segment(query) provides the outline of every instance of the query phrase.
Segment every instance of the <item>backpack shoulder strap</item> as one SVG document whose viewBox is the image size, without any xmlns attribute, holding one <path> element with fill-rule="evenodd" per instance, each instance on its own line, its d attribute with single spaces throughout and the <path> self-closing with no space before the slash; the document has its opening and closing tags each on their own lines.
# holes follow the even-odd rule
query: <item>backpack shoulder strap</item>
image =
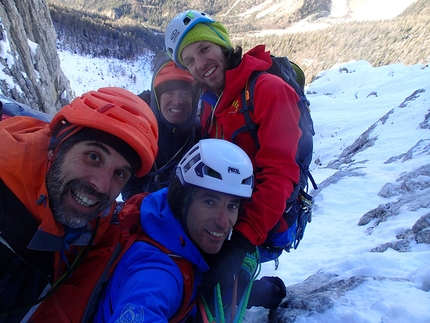
<svg viewBox="0 0 430 323">
<path fill-rule="evenodd" d="M 260 147 L 257 134 L 258 126 L 253 122 L 251 117 L 251 113 L 254 109 L 254 99 L 255 86 L 258 76 L 267 72 L 261 71 L 263 72 L 253 72 L 248 80 L 244 89 L 241 93 L 242 108 L 238 112 L 243 113 L 245 120 L 245 125 L 244 125 L 232 133 L 232 141 L 234 142 L 237 135 L 244 132 L 249 132 L 254 140 L 257 149 L 261 148 Z"/>
<path fill-rule="evenodd" d="M 156 247 L 169 256 L 176 264 L 179 268 L 182 274 L 184 283 L 184 291 L 181 305 L 173 317 L 169 319 L 169 323 L 175 323 L 179 322 L 184 319 L 194 306 L 197 300 L 192 300 L 193 289 L 194 281 L 194 269 L 192 263 L 184 258 L 171 252 L 170 250 L 161 244 L 154 240 L 143 231 L 139 235 L 134 241 L 141 241 L 146 242 Z"/>
<path fill-rule="evenodd" d="M 136 194 L 122 204 L 120 210 L 116 211 L 116 216 L 121 228 L 121 234 L 119 243 L 123 246 L 120 253 L 113 264 L 111 266 L 109 270 L 109 276 L 111 275 L 119 261 L 132 244 L 137 238 L 142 230 L 140 226 L 140 207 L 143 200 L 149 193 L 147 191 L 142 193 Z"/>
</svg>

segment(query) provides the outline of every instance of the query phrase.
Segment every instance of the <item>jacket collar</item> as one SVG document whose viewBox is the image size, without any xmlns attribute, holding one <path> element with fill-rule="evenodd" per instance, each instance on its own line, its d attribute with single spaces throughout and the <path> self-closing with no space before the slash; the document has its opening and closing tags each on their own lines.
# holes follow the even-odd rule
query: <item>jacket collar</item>
<svg viewBox="0 0 430 323">
<path fill-rule="evenodd" d="M 268 69 L 272 64 L 270 55 L 270 51 L 266 51 L 265 45 L 258 45 L 244 54 L 238 67 L 226 71 L 225 78 L 225 82 L 226 86 L 220 99 L 218 105 L 222 110 L 238 96 L 245 87 L 248 80 L 254 71 L 263 71 Z M 217 97 L 213 92 L 206 90 L 202 96 L 202 100 L 209 103 L 213 107 L 216 103 Z"/>
</svg>

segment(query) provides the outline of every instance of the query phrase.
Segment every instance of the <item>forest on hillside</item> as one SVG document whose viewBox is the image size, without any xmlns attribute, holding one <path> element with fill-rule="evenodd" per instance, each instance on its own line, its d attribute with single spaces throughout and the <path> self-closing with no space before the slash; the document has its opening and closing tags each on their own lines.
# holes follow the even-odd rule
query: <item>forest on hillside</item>
<svg viewBox="0 0 430 323">
<path fill-rule="evenodd" d="M 229 22 L 228 15 L 218 18 L 228 27 L 235 45 L 239 45 L 247 50 L 258 44 L 265 44 L 272 54 L 280 56 L 287 56 L 302 67 L 306 76 L 307 83 L 311 82 L 319 72 L 331 68 L 334 64 L 356 60 L 367 60 L 375 67 L 394 63 L 413 64 L 421 63 L 426 64 L 430 62 L 430 2 L 426 0 L 418 0 L 401 15 L 393 19 L 384 21 L 351 22 L 333 25 L 323 29 L 293 33 L 273 34 L 261 37 L 249 32 L 243 32 L 242 28 L 248 26 L 249 30 L 256 30 L 249 21 L 238 26 Z M 179 11 L 171 7 L 172 1 L 145 1 L 145 10 L 152 11 L 150 24 L 125 16 L 120 18 L 75 8 L 84 8 L 83 1 L 71 1 L 75 5 L 70 7 L 50 3 L 49 5 L 58 40 L 57 47 L 82 55 L 91 55 L 97 57 L 111 57 L 121 59 L 132 59 L 145 54 L 149 50 L 157 55 L 164 54 L 164 37 L 161 26 L 166 24 L 167 18 L 163 10 L 156 8 L 156 3 L 164 3 L 165 8 L 172 8 L 170 15 Z M 324 6 L 326 0 L 308 1 L 309 5 Z M 86 7 L 92 3 L 94 9 L 102 2 L 93 0 L 86 3 Z M 119 0 L 110 0 L 102 5 L 117 3 L 124 2 Z M 148 28 L 148 24 L 157 25 L 158 29 Z M 123 4 L 114 10 L 126 10 Z M 134 1 L 134 5 L 142 5 L 142 1 Z M 193 0 L 197 5 L 201 5 L 201 0 Z M 215 1 L 209 1 L 207 6 L 214 5 Z M 218 6 L 222 6 L 223 1 L 216 1 Z M 70 2 L 51 0 L 49 2 Z M 320 11 L 325 7 L 318 7 Z"/>
<path fill-rule="evenodd" d="M 74 53 L 82 55 L 88 55 L 96 57 L 112 57 L 120 59 L 132 59 L 143 54 L 148 50 L 153 52 L 162 51 L 164 47 L 164 39 L 160 34 L 156 34 L 152 31 L 139 25 L 111 19 L 103 15 L 67 8 L 63 6 L 49 5 L 52 20 L 56 31 L 58 40 L 57 45 L 58 49 L 67 50 Z"/>
<path fill-rule="evenodd" d="M 277 28 L 286 28 L 295 22 L 310 16 L 320 17 L 329 15 L 332 0 L 288 0 L 274 1 L 273 5 L 285 8 L 274 14 L 259 16 L 262 6 L 267 6 L 267 2 L 260 0 L 240 0 L 232 2 L 227 0 L 135 0 L 131 1 L 123 0 L 47 0 L 49 5 L 55 5 L 86 12 L 104 15 L 112 19 L 133 22 L 154 30 L 161 32 L 166 28 L 167 24 L 176 14 L 185 10 L 192 9 L 203 11 L 226 24 L 231 33 L 244 32 Z M 284 10 L 287 14 L 283 14 Z"/>
</svg>

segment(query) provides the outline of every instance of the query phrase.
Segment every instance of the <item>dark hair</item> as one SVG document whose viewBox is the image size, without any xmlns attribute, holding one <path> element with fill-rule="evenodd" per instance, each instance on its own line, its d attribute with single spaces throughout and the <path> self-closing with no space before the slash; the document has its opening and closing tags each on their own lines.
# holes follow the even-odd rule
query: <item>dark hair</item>
<svg viewBox="0 0 430 323">
<path fill-rule="evenodd" d="M 196 186 L 190 185 L 183 186 L 177 176 L 175 176 L 170 183 L 168 189 L 167 201 L 170 208 L 174 216 L 182 220 L 183 220 L 183 208 L 188 206 L 191 201 L 192 196 L 197 188 Z"/>
<path fill-rule="evenodd" d="M 182 185 L 177 177 L 175 176 L 171 181 L 168 187 L 168 190 L 167 201 L 170 208 L 175 217 L 180 218 L 182 217 L 182 211 L 184 192 L 185 191 Z"/>
<path fill-rule="evenodd" d="M 228 63 L 228 69 L 233 69 L 237 67 L 240 63 L 242 59 L 242 47 L 238 45 L 235 49 L 222 47 L 222 51 L 225 56 Z"/>
</svg>

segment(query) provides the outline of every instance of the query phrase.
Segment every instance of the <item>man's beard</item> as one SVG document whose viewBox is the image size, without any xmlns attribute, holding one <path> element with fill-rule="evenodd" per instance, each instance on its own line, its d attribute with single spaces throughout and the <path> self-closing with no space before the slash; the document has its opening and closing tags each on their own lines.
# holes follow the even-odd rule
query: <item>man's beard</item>
<svg viewBox="0 0 430 323">
<path fill-rule="evenodd" d="M 217 82 L 217 83 L 210 87 L 210 90 L 214 93 L 215 93 L 219 96 L 224 90 L 225 86 L 225 82 Z"/>
<path fill-rule="evenodd" d="M 111 203 L 109 197 L 105 194 L 99 193 L 93 189 L 89 183 L 79 180 L 72 180 L 67 183 L 61 175 L 61 166 L 63 163 L 66 151 L 60 149 L 52 162 L 51 166 L 46 176 L 46 184 L 48 192 L 50 206 L 53 215 L 56 220 L 65 226 L 72 228 L 79 228 L 84 226 L 89 222 L 97 217 L 99 213 L 108 207 Z M 99 201 L 97 209 L 90 213 L 82 212 L 72 209 L 67 209 L 63 201 L 64 196 L 70 191 L 86 193 L 94 197 Z"/>
</svg>

